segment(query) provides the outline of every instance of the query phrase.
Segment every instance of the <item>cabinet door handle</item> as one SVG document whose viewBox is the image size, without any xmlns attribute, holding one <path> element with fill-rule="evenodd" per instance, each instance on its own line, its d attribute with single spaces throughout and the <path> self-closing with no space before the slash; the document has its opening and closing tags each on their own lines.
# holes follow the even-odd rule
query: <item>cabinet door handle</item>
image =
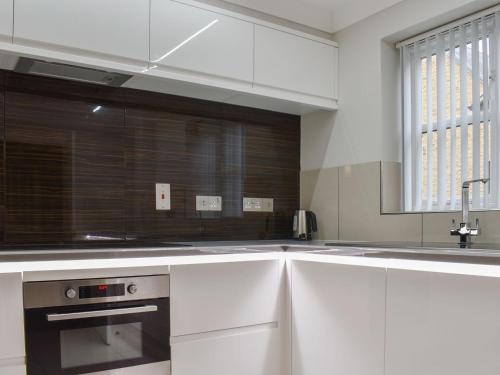
<svg viewBox="0 0 500 375">
<path fill-rule="evenodd" d="M 158 311 L 158 306 L 154 305 L 146 305 L 146 306 L 127 308 L 123 308 L 104 310 L 86 311 L 82 312 L 59 314 L 47 314 L 47 321 L 61 321 L 83 319 L 89 318 L 104 317 L 124 315 L 140 313 L 154 312 Z"/>
</svg>

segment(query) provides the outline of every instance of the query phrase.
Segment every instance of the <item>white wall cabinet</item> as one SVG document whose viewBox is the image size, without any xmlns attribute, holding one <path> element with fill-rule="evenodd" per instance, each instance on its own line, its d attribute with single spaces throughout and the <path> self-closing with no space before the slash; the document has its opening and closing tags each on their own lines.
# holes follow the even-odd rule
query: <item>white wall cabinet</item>
<svg viewBox="0 0 500 375">
<path fill-rule="evenodd" d="M 331 99 L 337 99 L 337 75 L 338 53 L 337 48 L 332 45 L 309 39 L 263 26 L 255 25 L 255 73 L 254 82 L 258 85 Z"/>
<path fill-rule="evenodd" d="M 280 370 L 279 334 L 277 328 L 267 327 L 256 327 L 245 332 L 223 332 L 205 336 L 187 338 L 183 341 L 172 341 L 172 375 L 205 375 L 209 374 L 226 375 L 278 375 Z"/>
<path fill-rule="evenodd" d="M 328 374 L 371 375 L 384 375 L 385 298 L 385 269 L 301 261 L 293 261 L 291 274 L 292 294 L 292 371 L 294 375 L 323 375 Z"/>
<path fill-rule="evenodd" d="M 149 0 L 74 0 L 70 1 L 60 0 L 16 0 L 14 19 L 14 43 L 35 47 L 46 50 L 52 50 L 85 56 L 115 59 L 121 62 L 148 62 L 149 52 Z"/>
<path fill-rule="evenodd" d="M 500 358 L 497 351 L 500 346 L 500 278 L 495 278 L 400 270 L 388 270 L 387 301 L 387 375 L 423 375 L 490 375 L 500 373 Z"/>
<path fill-rule="evenodd" d="M 201 73 L 227 79 L 232 79 L 251 83 L 253 76 L 253 24 L 248 22 L 193 6 L 169 0 L 151 0 L 151 64 L 161 67 L 168 67 L 189 72 Z"/>
<path fill-rule="evenodd" d="M 22 273 L 13 273 L 11 274 L 0 274 L 0 351 L 0 374 L 25 374 L 24 360 L 25 356 L 23 297 L 22 286 Z"/>
<path fill-rule="evenodd" d="M 12 42 L 13 22 L 13 0 L 0 0 L 0 42 Z"/>
</svg>

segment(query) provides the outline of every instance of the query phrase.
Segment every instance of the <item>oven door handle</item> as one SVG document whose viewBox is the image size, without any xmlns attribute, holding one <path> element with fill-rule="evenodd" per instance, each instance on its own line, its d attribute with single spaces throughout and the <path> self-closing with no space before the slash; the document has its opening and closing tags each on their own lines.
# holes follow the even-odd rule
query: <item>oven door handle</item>
<svg viewBox="0 0 500 375">
<path fill-rule="evenodd" d="M 142 313 L 154 312 L 158 311 L 158 306 L 154 305 L 148 305 L 144 306 L 127 308 L 121 308 L 105 310 L 86 311 L 82 312 L 59 314 L 47 314 L 47 319 L 49 322 L 56 321 L 62 321 L 82 319 L 90 318 L 105 317 L 124 315 Z"/>
</svg>

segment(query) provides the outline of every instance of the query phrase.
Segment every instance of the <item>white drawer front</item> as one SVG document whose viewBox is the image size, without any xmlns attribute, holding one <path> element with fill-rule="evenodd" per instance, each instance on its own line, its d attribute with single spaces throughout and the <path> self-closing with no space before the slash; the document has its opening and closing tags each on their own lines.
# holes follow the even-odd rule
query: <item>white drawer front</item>
<svg viewBox="0 0 500 375">
<path fill-rule="evenodd" d="M 171 336 L 177 336 L 247 326 L 277 321 L 279 303 L 278 299 L 279 289 L 279 260 L 274 260 L 262 261 L 193 265 L 171 266 Z"/>
</svg>

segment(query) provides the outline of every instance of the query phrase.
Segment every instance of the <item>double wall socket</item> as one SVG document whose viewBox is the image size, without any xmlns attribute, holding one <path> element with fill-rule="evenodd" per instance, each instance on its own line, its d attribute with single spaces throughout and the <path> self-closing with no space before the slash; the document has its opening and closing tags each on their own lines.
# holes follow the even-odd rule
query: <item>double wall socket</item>
<svg viewBox="0 0 500 375">
<path fill-rule="evenodd" d="M 271 198 L 249 198 L 245 197 L 243 200 L 243 212 L 274 212 L 274 200 Z"/>
<path fill-rule="evenodd" d="M 196 196 L 196 210 L 199 211 L 222 211 L 222 197 L 218 196 Z"/>
</svg>

